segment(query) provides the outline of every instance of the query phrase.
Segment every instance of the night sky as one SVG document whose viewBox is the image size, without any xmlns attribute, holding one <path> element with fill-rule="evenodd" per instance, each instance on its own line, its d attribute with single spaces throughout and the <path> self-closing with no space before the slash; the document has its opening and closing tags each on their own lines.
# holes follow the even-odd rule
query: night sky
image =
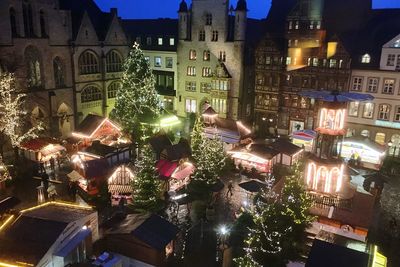
<svg viewBox="0 0 400 267">
<path fill-rule="evenodd" d="M 163 17 L 176 18 L 179 4 L 182 0 L 95 0 L 103 10 L 108 11 L 110 7 L 118 7 L 119 15 L 124 18 L 158 18 Z M 256 18 L 263 18 L 267 15 L 271 0 L 248 0 L 249 17 Z M 400 7 L 400 0 L 374 0 L 374 8 L 379 8 Z M 231 4 L 236 5 L 237 0 L 230 0 Z M 190 0 L 185 1 L 190 2 Z"/>
</svg>

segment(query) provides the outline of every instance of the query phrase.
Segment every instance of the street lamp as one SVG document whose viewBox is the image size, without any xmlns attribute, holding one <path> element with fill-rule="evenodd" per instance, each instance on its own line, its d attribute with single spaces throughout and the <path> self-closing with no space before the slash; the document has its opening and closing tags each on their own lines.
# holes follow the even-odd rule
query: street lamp
<svg viewBox="0 0 400 267">
<path fill-rule="evenodd" d="M 220 236 L 220 239 L 221 243 L 220 248 L 222 252 L 222 258 L 221 256 L 222 262 L 223 265 L 224 257 L 224 252 L 226 248 L 226 243 L 225 245 L 227 235 L 229 234 L 229 228 L 225 225 L 220 225 L 218 229 L 218 232 Z"/>
<path fill-rule="evenodd" d="M 388 152 L 389 156 L 391 155 L 394 156 L 394 151 L 392 154 L 391 151 L 393 144 L 393 142 L 389 141 L 388 144 L 389 148 L 389 152 L 388 150 L 389 154 Z"/>
</svg>

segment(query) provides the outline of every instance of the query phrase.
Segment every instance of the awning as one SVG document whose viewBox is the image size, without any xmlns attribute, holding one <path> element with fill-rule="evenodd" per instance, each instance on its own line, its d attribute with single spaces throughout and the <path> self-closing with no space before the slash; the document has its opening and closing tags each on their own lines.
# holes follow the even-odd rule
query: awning
<svg viewBox="0 0 400 267">
<path fill-rule="evenodd" d="M 76 171 L 74 169 L 72 172 L 67 174 L 67 176 L 71 182 L 75 182 L 80 180 L 81 179 L 86 179 Z"/>
<path fill-rule="evenodd" d="M 174 171 L 171 177 L 171 178 L 179 180 L 182 180 L 188 177 L 194 172 L 195 168 L 192 163 L 186 163 L 181 167 L 180 167 Z"/>
<path fill-rule="evenodd" d="M 171 176 L 177 167 L 178 164 L 176 162 L 172 162 L 162 159 L 158 161 L 156 165 L 157 170 L 160 176 L 168 178 L 171 177 Z"/>
<path fill-rule="evenodd" d="M 58 144 L 49 144 L 40 150 L 41 154 L 45 157 L 49 155 L 54 154 L 61 151 L 65 150 L 65 147 L 62 146 Z"/>
<path fill-rule="evenodd" d="M 84 229 L 86 230 L 82 230 L 75 235 L 69 242 L 56 253 L 54 255 L 56 256 L 63 257 L 63 258 L 70 254 L 70 252 L 74 249 L 87 237 L 91 234 L 91 230 L 89 229 Z"/>
<path fill-rule="evenodd" d="M 131 186 L 129 185 L 117 185 L 109 184 L 108 187 L 109 192 L 113 194 L 123 194 L 132 193 L 133 190 Z"/>
</svg>

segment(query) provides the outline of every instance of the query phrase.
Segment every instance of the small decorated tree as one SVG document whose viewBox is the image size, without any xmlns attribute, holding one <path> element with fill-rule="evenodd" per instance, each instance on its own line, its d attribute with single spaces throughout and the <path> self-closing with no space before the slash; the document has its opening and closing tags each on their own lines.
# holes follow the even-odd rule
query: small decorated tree
<svg viewBox="0 0 400 267">
<path fill-rule="evenodd" d="M 303 249 L 304 243 L 306 236 L 305 231 L 310 225 L 314 218 L 307 212 L 311 206 L 311 202 L 302 184 L 302 173 L 298 167 L 294 167 L 293 175 L 286 177 L 284 187 L 281 193 L 277 194 L 273 191 L 271 182 L 255 201 L 255 207 L 252 213 L 254 225 L 250 230 L 249 235 L 245 241 L 246 247 L 244 248 L 245 254 L 244 256 L 235 260 L 238 266 L 243 267 L 274 266 L 278 267 L 285 266 L 289 261 L 298 259 Z"/>
<path fill-rule="evenodd" d="M 135 42 L 123 66 L 124 72 L 122 78 L 122 88 L 118 90 L 114 109 L 111 116 L 121 123 L 125 131 L 131 134 L 133 139 L 139 144 L 143 144 L 145 139 L 148 137 L 151 131 L 151 126 L 159 117 L 161 109 L 161 104 L 155 88 L 155 79 L 149 64 L 138 44 Z"/>
<path fill-rule="evenodd" d="M 27 139 L 38 137 L 37 136 L 38 131 L 42 130 L 41 123 L 35 126 L 27 129 L 26 124 L 28 117 L 25 107 L 25 99 L 26 95 L 17 91 L 14 75 L 9 73 L 0 74 L 0 133 L 2 136 L 3 143 L 1 143 L 1 152 L 4 144 L 8 139 L 15 151 L 21 143 Z"/>
<path fill-rule="evenodd" d="M 161 186 L 155 166 L 156 161 L 153 154 L 151 147 L 148 145 L 144 145 L 142 152 L 142 157 L 138 160 L 137 165 L 137 171 L 132 183 L 133 191 L 133 205 L 135 209 L 146 212 L 156 212 L 160 210 L 163 206 L 163 202 L 161 198 Z"/>
</svg>

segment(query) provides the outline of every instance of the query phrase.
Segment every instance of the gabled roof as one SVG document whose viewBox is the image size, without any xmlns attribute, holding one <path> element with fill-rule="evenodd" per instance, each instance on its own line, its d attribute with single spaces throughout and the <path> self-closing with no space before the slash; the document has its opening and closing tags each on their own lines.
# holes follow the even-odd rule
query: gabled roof
<svg viewBox="0 0 400 267">
<path fill-rule="evenodd" d="M 157 155 L 161 153 L 163 150 L 172 145 L 172 143 L 168 137 L 164 132 L 159 132 L 159 133 L 153 136 L 149 139 L 149 142 L 153 149 Z"/>
<path fill-rule="evenodd" d="M 296 145 L 295 145 L 288 140 L 280 139 L 277 140 L 271 144 L 271 147 L 279 152 L 290 156 L 294 155 L 302 150 L 302 148 Z"/>
<path fill-rule="evenodd" d="M 75 40 L 79 31 L 82 21 L 83 16 L 86 11 L 95 29 L 97 35 L 100 41 L 103 41 L 105 38 L 114 14 L 102 12 L 95 2 L 92 0 L 59 0 L 60 9 L 65 10 L 71 10 L 72 26 L 72 35 L 73 40 Z"/>
<path fill-rule="evenodd" d="M 78 126 L 73 133 L 73 135 L 81 135 L 91 137 L 92 134 L 104 123 L 109 122 L 115 129 L 119 130 L 119 129 L 116 124 L 109 119 L 98 115 L 92 114 L 88 114 L 85 118 Z"/>
<path fill-rule="evenodd" d="M 166 148 L 166 153 L 168 160 L 172 161 L 176 161 L 181 159 L 184 158 L 191 156 L 191 149 L 189 143 L 186 139 L 182 138 L 181 138 L 178 144 L 173 145 Z"/>
<path fill-rule="evenodd" d="M 98 156 L 103 157 L 103 158 L 108 156 L 109 155 L 117 152 L 118 150 L 119 149 L 111 146 L 109 146 L 105 145 L 99 142 L 93 142 L 91 146 L 87 147 L 85 147 L 82 151 L 82 152 L 87 153 Z"/>
<path fill-rule="evenodd" d="M 151 215 L 150 217 L 145 220 L 142 224 L 132 231 L 132 235 L 133 235 L 137 238 L 155 249 L 161 251 L 165 250 L 166 245 L 168 245 L 171 241 L 175 239 L 180 230 L 178 227 L 166 220 L 159 216 L 155 215 Z"/>
</svg>

